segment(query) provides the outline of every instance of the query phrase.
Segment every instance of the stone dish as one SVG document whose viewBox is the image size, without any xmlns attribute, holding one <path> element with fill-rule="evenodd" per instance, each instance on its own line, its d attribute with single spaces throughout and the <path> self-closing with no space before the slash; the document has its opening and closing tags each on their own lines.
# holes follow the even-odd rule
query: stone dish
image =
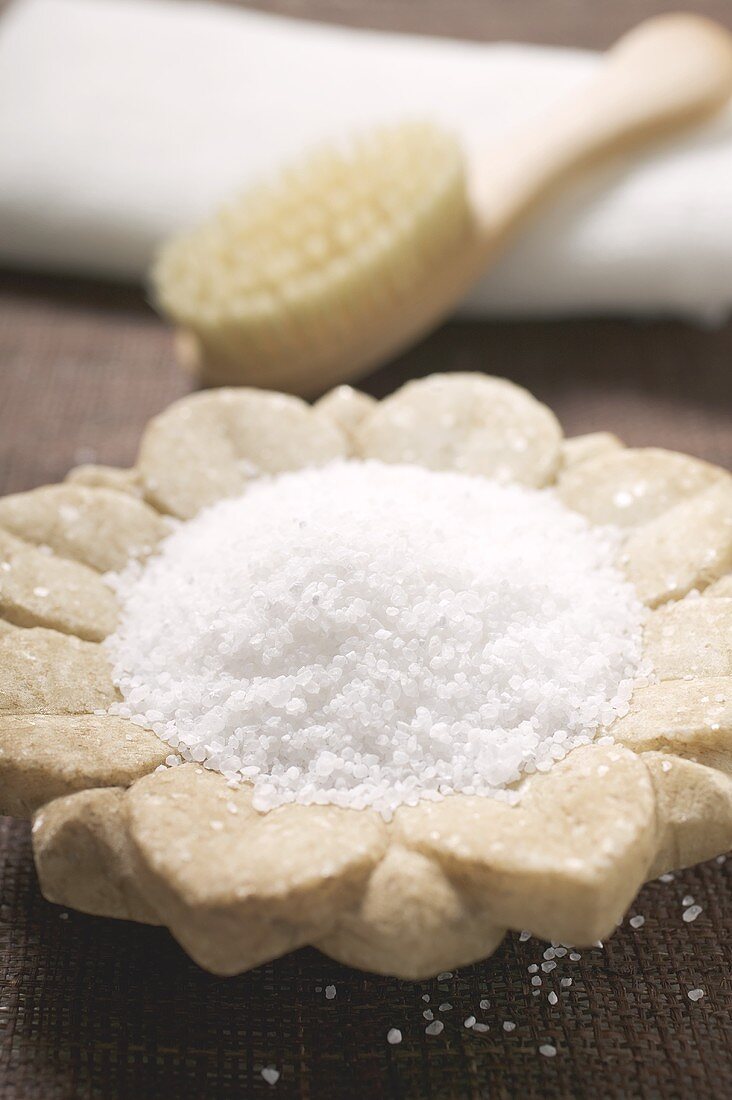
<svg viewBox="0 0 732 1100">
<path fill-rule="evenodd" d="M 526 929 L 546 939 L 584 946 L 611 934 L 645 880 L 720 854 L 732 845 L 732 475 L 698 459 L 658 449 L 627 449 L 608 432 L 565 440 L 553 414 L 520 387 L 481 375 L 454 374 L 411 382 L 381 403 L 343 386 L 311 406 L 294 397 L 247 389 L 202 392 L 174 404 L 147 425 L 134 470 L 86 466 L 71 471 L 65 483 L 0 499 L 0 812 L 33 819 L 33 846 L 41 888 L 49 900 L 91 913 L 165 925 L 199 964 L 220 975 L 235 974 L 307 943 L 352 966 L 415 980 L 489 956 L 509 929 Z M 625 530 L 621 563 L 650 610 L 644 642 L 657 681 L 635 691 L 630 713 L 611 726 L 614 743 L 577 748 L 548 772 L 524 779 L 518 806 L 462 795 L 400 809 L 388 825 L 376 812 L 294 804 L 259 815 L 245 786 L 232 790 L 222 775 L 191 764 L 161 768 L 170 750 L 154 734 L 104 711 L 117 696 L 101 641 L 114 627 L 117 607 L 102 574 L 150 554 L 172 525 L 224 496 L 242 492 L 256 472 L 279 472 L 350 455 L 512 478 L 535 487 L 554 485 L 563 502 L 598 524 L 615 523 Z"/>
</svg>

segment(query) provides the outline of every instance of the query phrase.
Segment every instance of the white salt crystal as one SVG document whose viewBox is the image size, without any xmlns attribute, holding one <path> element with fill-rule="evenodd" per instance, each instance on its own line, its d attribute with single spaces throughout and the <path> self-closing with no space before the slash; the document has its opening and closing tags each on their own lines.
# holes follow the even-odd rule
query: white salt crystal
<svg viewBox="0 0 732 1100">
<path fill-rule="evenodd" d="M 641 915 L 635 915 L 629 919 L 629 923 L 631 927 L 635 929 L 639 929 L 643 926 L 645 922 L 645 918 Z"/>
<path fill-rule="evenodd" d="M 692 922 L 699 916 L 702 911 L 702 907 L 699 905 L 691 905 L 685 909 L 682 915 L 682 919 L 687 923 Z"/>
<path fill-rule="evenodd" d="M 502 1023 L 503 1031 L 510 1032 L 515 1030 L 516 1026 L 515 1022 L 507 1020 Z"/>
<path fill-rule="evenodd" d="M 439 981 L 444 981 L 453 978 L 453 972 L 446 971 L 438 974 L 436 979 Z"/>
<path fill-rule="evenodd" d="M 687 907 L 693 905 L 695 900 L 692 895 L 686 895 L 682 900 L 682 906 Z"/>
<path fill-rule="evenodd" d="M 552 1005 L 556 1005 L 558 1001 L 557 994 L 552 990 L 548 995 L 548 1002 Z"/>
<path fill-rule="evenodd" d="M 480 1022 L 476 1022 L 473 1026 L 472 1031 L 479 1033 L 485 1033 L 490 1030 L 489 1025 Z"/>
<path fill-rule="evenodd" d="M 490 1007 L 490 1003 L 488 999 L 481 999 L 479 1003 L 480 1010 L 486 1010 Z"/>
<path fill-rule="evenodd" d="M 547 1043 L 539 1046 L 539 1051 L 543 1056 L 548 1057 L 553 1057 L 557 1054 L 557 1050 L 555 1046 Z"/>
<path fill-rule="evenodd" d="M 531 936 L 531 932 L 524 930 L 520 932 L 519 938 L 519 942 L 526 942 Z"/>
<path fill-rule="evenodd" d="M 474 1015 L 470 1015 L 465 1019 L 464 1023 L 464 1027 L 468 1029 L 472 1029 L 475 1025 L 476 1021 L 476 1017 Z"/>
<path fill-rule="evenodd" d="M 443 1021 L 435 1020 L 427 1025 L 425 1029 L 425 1033 L 431 1036 L 434 1035 L 439 1035 L 443 1031 L 444 1027 Z"/>
<path fill-rule="evenodd" d="M 329 985 L 325 987 L 325 998 L 332 1001 L 336 996 L 336 989 L 335 985 Z"/>
<path fill-rule="evenodd" d="M 562 988 L 568 988 L 572 985 L 573 979 L 570 977 L 565 977 L 560 979 L 560 984 Z"/>
<path fill-rule="evenodd" d="M 696 988 L 688 991 L 687 995 L 689 999 L 693 1002 L 700 1000 L 704 995 L 704 990 L 700 988 Z"/>
<path fill-rule="evenodd" d="M 395 1028 L 391 1028 L 387 1033 L 387 1041 L 389 1044 L 394 1045 L 401 1043 L 402 1039 L 402 1033 L 399 1029 Z"/>
<path fill-rule="evenodd" d="M 275 1085 L 280 1077 L 280 1073 L 274 1066 L 266 1066 L 261 1071 L 261 1075 L 266 1082 L 271 1085 Z"/>
<path fill-rule="evenodd" d="M 167 740 L 178 755 L 253 784 L 255 809 L 264 811 L 288 802 L 372 806 L 388 818 L 403 801 L 461 791 L 500 798 L 524 774 L 545 771 L 576 745 L 587 742 L 616 715 L 626 711 L 634 677 L 641 665 L 643 608 L 615 564 L 620 536 L 566 509 L 552 493 L 460 474 L 370 462 L 345 461 L 251 482 L 244 496 L 221 501 L 175 529 L 154 558 L 111 579 L 123 606 L 118 631 L 105 643 L 123 699 L 111 712 L 127 708 L 135 720 Z"/>
</svg>

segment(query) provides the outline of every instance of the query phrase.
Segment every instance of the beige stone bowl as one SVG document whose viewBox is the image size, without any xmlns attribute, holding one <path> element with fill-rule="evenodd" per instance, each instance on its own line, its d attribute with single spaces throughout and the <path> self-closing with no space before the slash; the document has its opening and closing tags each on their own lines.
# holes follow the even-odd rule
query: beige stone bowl
<svg viewBox="0 0 732 1100">
<path fill-rule="evenodd" d="M 697 459 L 657 449 L 627 449 L 606 433 L 565 440 L 552 413 L 517 386 L 480 375 L 450 375 L 410 383 L 381 403 L 342 386 L 311 407 L 294 397 L 246 389 L 204 392 L 175 403 L 147 426 L 133 471 L 81 466 L 64 483 L 0 499 L 0 810 L 33 820 L 34 859 L 46 898 L 91 913 L 165 925 L 199 964 L 219 974 L 234 974 L 307 943 L 355 967 L 416 979 L 490 955 L 508 929 L 525 929 L 553 941 L 585 945 L 611 934 L 645 879 L 716 855 L 732 845 L 732 475 Z M 617 523 L 624 531 L 622 565 L 650 610 L 644 642 L 658 680 L 635 691 L 630 714 L 612 724 L 614 743 L 577 748 L 550 771 L 526 779 L 518 806 L 462 795 L 402 808 L 388 825 L 374 812 L 292 804 L 262 815 L 253 810 L 248 788 L 231 789 L 221 775 L 192 764 L 161 768 L 170 750 L 154 734 L 104 711 L 117 696 L 101 641 L 114 628 L 117 607 L 102 574 L 150 554 L 169 529 L 171 515 L 185 521 L 206 504 L 245 490 L 249 478 L 348 455 L 505 477 L 536 487 L 554 485 L 563 502 L 598 524 Z"/>
</svg>

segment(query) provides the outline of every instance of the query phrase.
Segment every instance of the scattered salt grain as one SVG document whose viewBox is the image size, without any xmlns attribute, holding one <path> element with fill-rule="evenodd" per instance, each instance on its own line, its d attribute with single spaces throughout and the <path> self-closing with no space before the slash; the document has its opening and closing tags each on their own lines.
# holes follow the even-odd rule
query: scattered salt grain
<svg viewBox="0 0 732 1100">
<path fill-rule="evenodd" d="M 549 973 L 555 969 L 558 964 L 552 960 L 541 964 L 541 968 L 544 973 Z"/>
<path fill-rule="evenodd" d="M 438 973 L 437 978 L 438 981 L 445 981 L 451 979 L 453 976 L 453 972 L 446 971 Z"/>
<path fill-rule="evenodd" d="M 540 976 L 536 975 L 531 978 L 531 982 L 532 986 L 539 986 L 542 984 L 542 980 Z"/>
<path fill-rule="evenodd" d="M 473 1026 L 472 1031 L 479 1033 L 485 1033 L 490 1030 L 489 1025 L 480 1022 L 476 1022 Z"/>
<path fill-rule="evenodd" d="M 446 1002 L 439 1005 L 439 1012 L 450 1012 L 453 1008 L 453 1004 Z"/>
<path fill-rule="evenodd" d="M 576 952 L 570 952 L 569 957 L 571 961 L 575 962 L 579 961 L 582 957 L 580 953 Z"/>
<path fill-rule="evenodd" d="M 484 1011 L 490 1007 L 490 1003 L 488 999 L 481 999 L 479 1003 L 480 1009 Z"/>
<path fill-rule="evenodd" d="M 395 1028 L 391 1028 L 387 1033 L 387 1042 L 392 1045 L 398 1044 L 402 1042 L 402 1033 L 399 1029 Z"/>
<path fill-rule="evenodd" d="M 671 873 L 666 873 L 659 876 L 659 881 L 665 884 L 669 883 L 673 881 L 675 876 Z"/>
<path fill-rule="evenodd" d="M 527 968 L 527 970 L 529 974 L 533 974 L 537 973 L 539 968 L 537 964 L 530 964 Z"/>
<path fill-rule="evenodd" d="M 280 1077 L 280 1073 L 274 1066 L 266 1066 L 261 1071 L 261 1075 L 266 1082 L 271 1085 L 275 1085 Z"/>
<path fill-rule="evenodd" d="M 464 1027 L 468 1029 L 472 1029 L 476 1022 L 476 1018 L 474 1015 L 470 1015 L 465 1019 L 464 1023 Z"/>
<path fill-rule="evenodd" d="M 682 900 L 682 906 L 687 907 L 693 905 L 695 900 L 692 895 L 686 895 Z"/>
<path fill-rule="evenodd" d="M 570 977 L 561 978 L 560 983 L 561 987 L 565 989 L 570 988 L 574 980 Z"/>
<path fill-rule="evenodd" d="M 432 1010 L 426 1008 L 422 1014 L 424 1019 L 431 1021 L 434 1019 L 434 1014 Z"/>
<path fill-rule="evenodd" d="M 539 1053 L 546 1057 L 553 1057 L 556 1055 L 557 1051 L 556 1047 L 551 1044 L 544 1044 L 539 1046 Z"/>
<path fill-rule="evenodd" d="M 687 923 L 692 922 L 701 914 L 703 908 L 699 905 L 691 905 L 685 909 L 682 915 L 682 919 Z"/>
<path fill-rule="evenodd" d="M 502 1025 L 504 1031 L 508 1032 L 512 1032 L 517 1027 L 514 1021 L 505 1020 Z"/>
<path fill-rule="evenodd" d="M 169 744 L 178 756 L 252 784 L 254 807 L 261 811 L 292 802 L 375 808 L 388 819 L 399 805 L 458 791 L 515 800 L 508 788 L 525 774 L 545 770 L 627 710 L 634 679 L 641 666 L 643 608 L 615 564 L 619 535 L 567 510 L 552 493 L 460 474 L 370 462 L 345 461 L 252 481 L 244 496 L 219 502 L 176 528 L 155 557 L 110 579 L 122 606 L 119 629 L 105 643 L 123 701 L 112 705 L 113 714 L 122 706 Z"/>
<path fill-rule="evenodd" d="M 336 995 L 336 989 L 335 985 L 327 985 L 325 988 L 325 997 L 327 1000 L 331 1000 L 335 999 Z"/>
<path fill-rule="evenodd" d="M 520 932 L 519 938 L 519 942 L 524 942 L 528 941 L 531 937 L 531 932 L 524 930 Z"/>
<path fill-rule="evenodd" d="M 552 990 L 548 995 L 548 1002 L 552 1005 L 556 1005 L 558 1001 L 558 995 Z"/>
<path fill-rule="evenodd" d="M 644 916 L 640 915 L 635 915 L 629 919 L 629 924 L 632 928 L 637 929 L 642 928 L 645 922 Z"/>
<path fill-rule="evenodd" d="M 429 1023 L 425 1029 L 425 1033 L 431 1036 L 434 1035 L 438 1035 L 444 1030 L 444 1025 L 442 1021 L 438 1020 L 434 1020 L 433 1022 Z"/>
<path fill-rule="evenodd" d="M 704 990 L 700 988 L 696 988 L 688 991 L 687 995 L 689 999 L 693 1002 L 699 1001 L 700 999 L 704 997 Z"/>
<path fill-rule="evenodd" d="M 430 999 L 430 995 L 428 994 L 423 994 L 421 1000 L 422 998 L 423 1002 L 429 1003 Z"/>
</svg>

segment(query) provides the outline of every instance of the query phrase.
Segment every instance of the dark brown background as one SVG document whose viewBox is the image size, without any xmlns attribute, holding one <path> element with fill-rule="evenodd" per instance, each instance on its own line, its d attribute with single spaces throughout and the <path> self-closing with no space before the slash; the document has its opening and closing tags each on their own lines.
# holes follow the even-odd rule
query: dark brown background
<svg viewBox="0 0 732 1100">
<path fill-rule="evenodd" d="M 703 866 L 645 889 L 633 910 L 647 917 L 642 930 L 621 929 L 603 951 L 585 952 L 581 963 L 562 962 L 533 998 L 526 966 L 540 960 L 542 945 L 510 938 L 493 958 L 444 981 L 411 984 L 354 973 L 309 949 L 230 981 L 214 979 L 191 964 L 165 932 L 62 912 L 40 899 L 25 825 L 0 818 L 0 1099 L 299 1096 L 320 1100 L 335 1098 L 636 1097 L 732 1097 L 731 863 Z M 174 365 L 169 334 L 135 290 L 7 273 L 0 276 L 0 493 L 60 479 L 72 464 L 85 461 L 130 464 L 144 421 L 190 387 Z M 610 427 L 630 443 L 658 443 L 732 465 L 732 326 L 708 332 L 677 322 L 586 321 L 452 324 L 364 384 L 381 395 L 406 378 L 438 369 L 487 370 L 521 381 L 552 405 L 570 433 Z M 469 36 L 604 46 L 633 22 L 666 6 L 651 0 L 282 0 L 249 6 L 359 25 Z M 440 1037 L 425 1036 L 422 995 L 454 1005 Z M 685 5 L 732 23 L 730 0 L 708 0 Z M 681 923 L 681 898 L 691 892 L 704 909 L 694 925 Z M 563 975 L 575 982 L 554 1009 L 545 997 Z M 467 1033 L 461 1022 L 471 1013 L 491 1025 L 486 1034 Z M 262 1065 L 274 1064 L 283 1074 L 272 1090 L 260 1076 Z M 391 1048 L 384 1038 L 390 1026 L 403 1030 L 404 1043 Z M 547 1061 L 536 1050 L 546 1040 L 558 1045 L 557 1058 Z M 700 985 L 705 999 L 693 1005 L 685 994 Z M 507 1036 L 500 1027 L 503 1019 L 515 1019 L 518 1029 Z M 337 999 L 326 1001 L 322 989 L 333 982 Z M 479 997 L 488 996 L 490 1008 L 478 1010 Z"/>
</svg>

